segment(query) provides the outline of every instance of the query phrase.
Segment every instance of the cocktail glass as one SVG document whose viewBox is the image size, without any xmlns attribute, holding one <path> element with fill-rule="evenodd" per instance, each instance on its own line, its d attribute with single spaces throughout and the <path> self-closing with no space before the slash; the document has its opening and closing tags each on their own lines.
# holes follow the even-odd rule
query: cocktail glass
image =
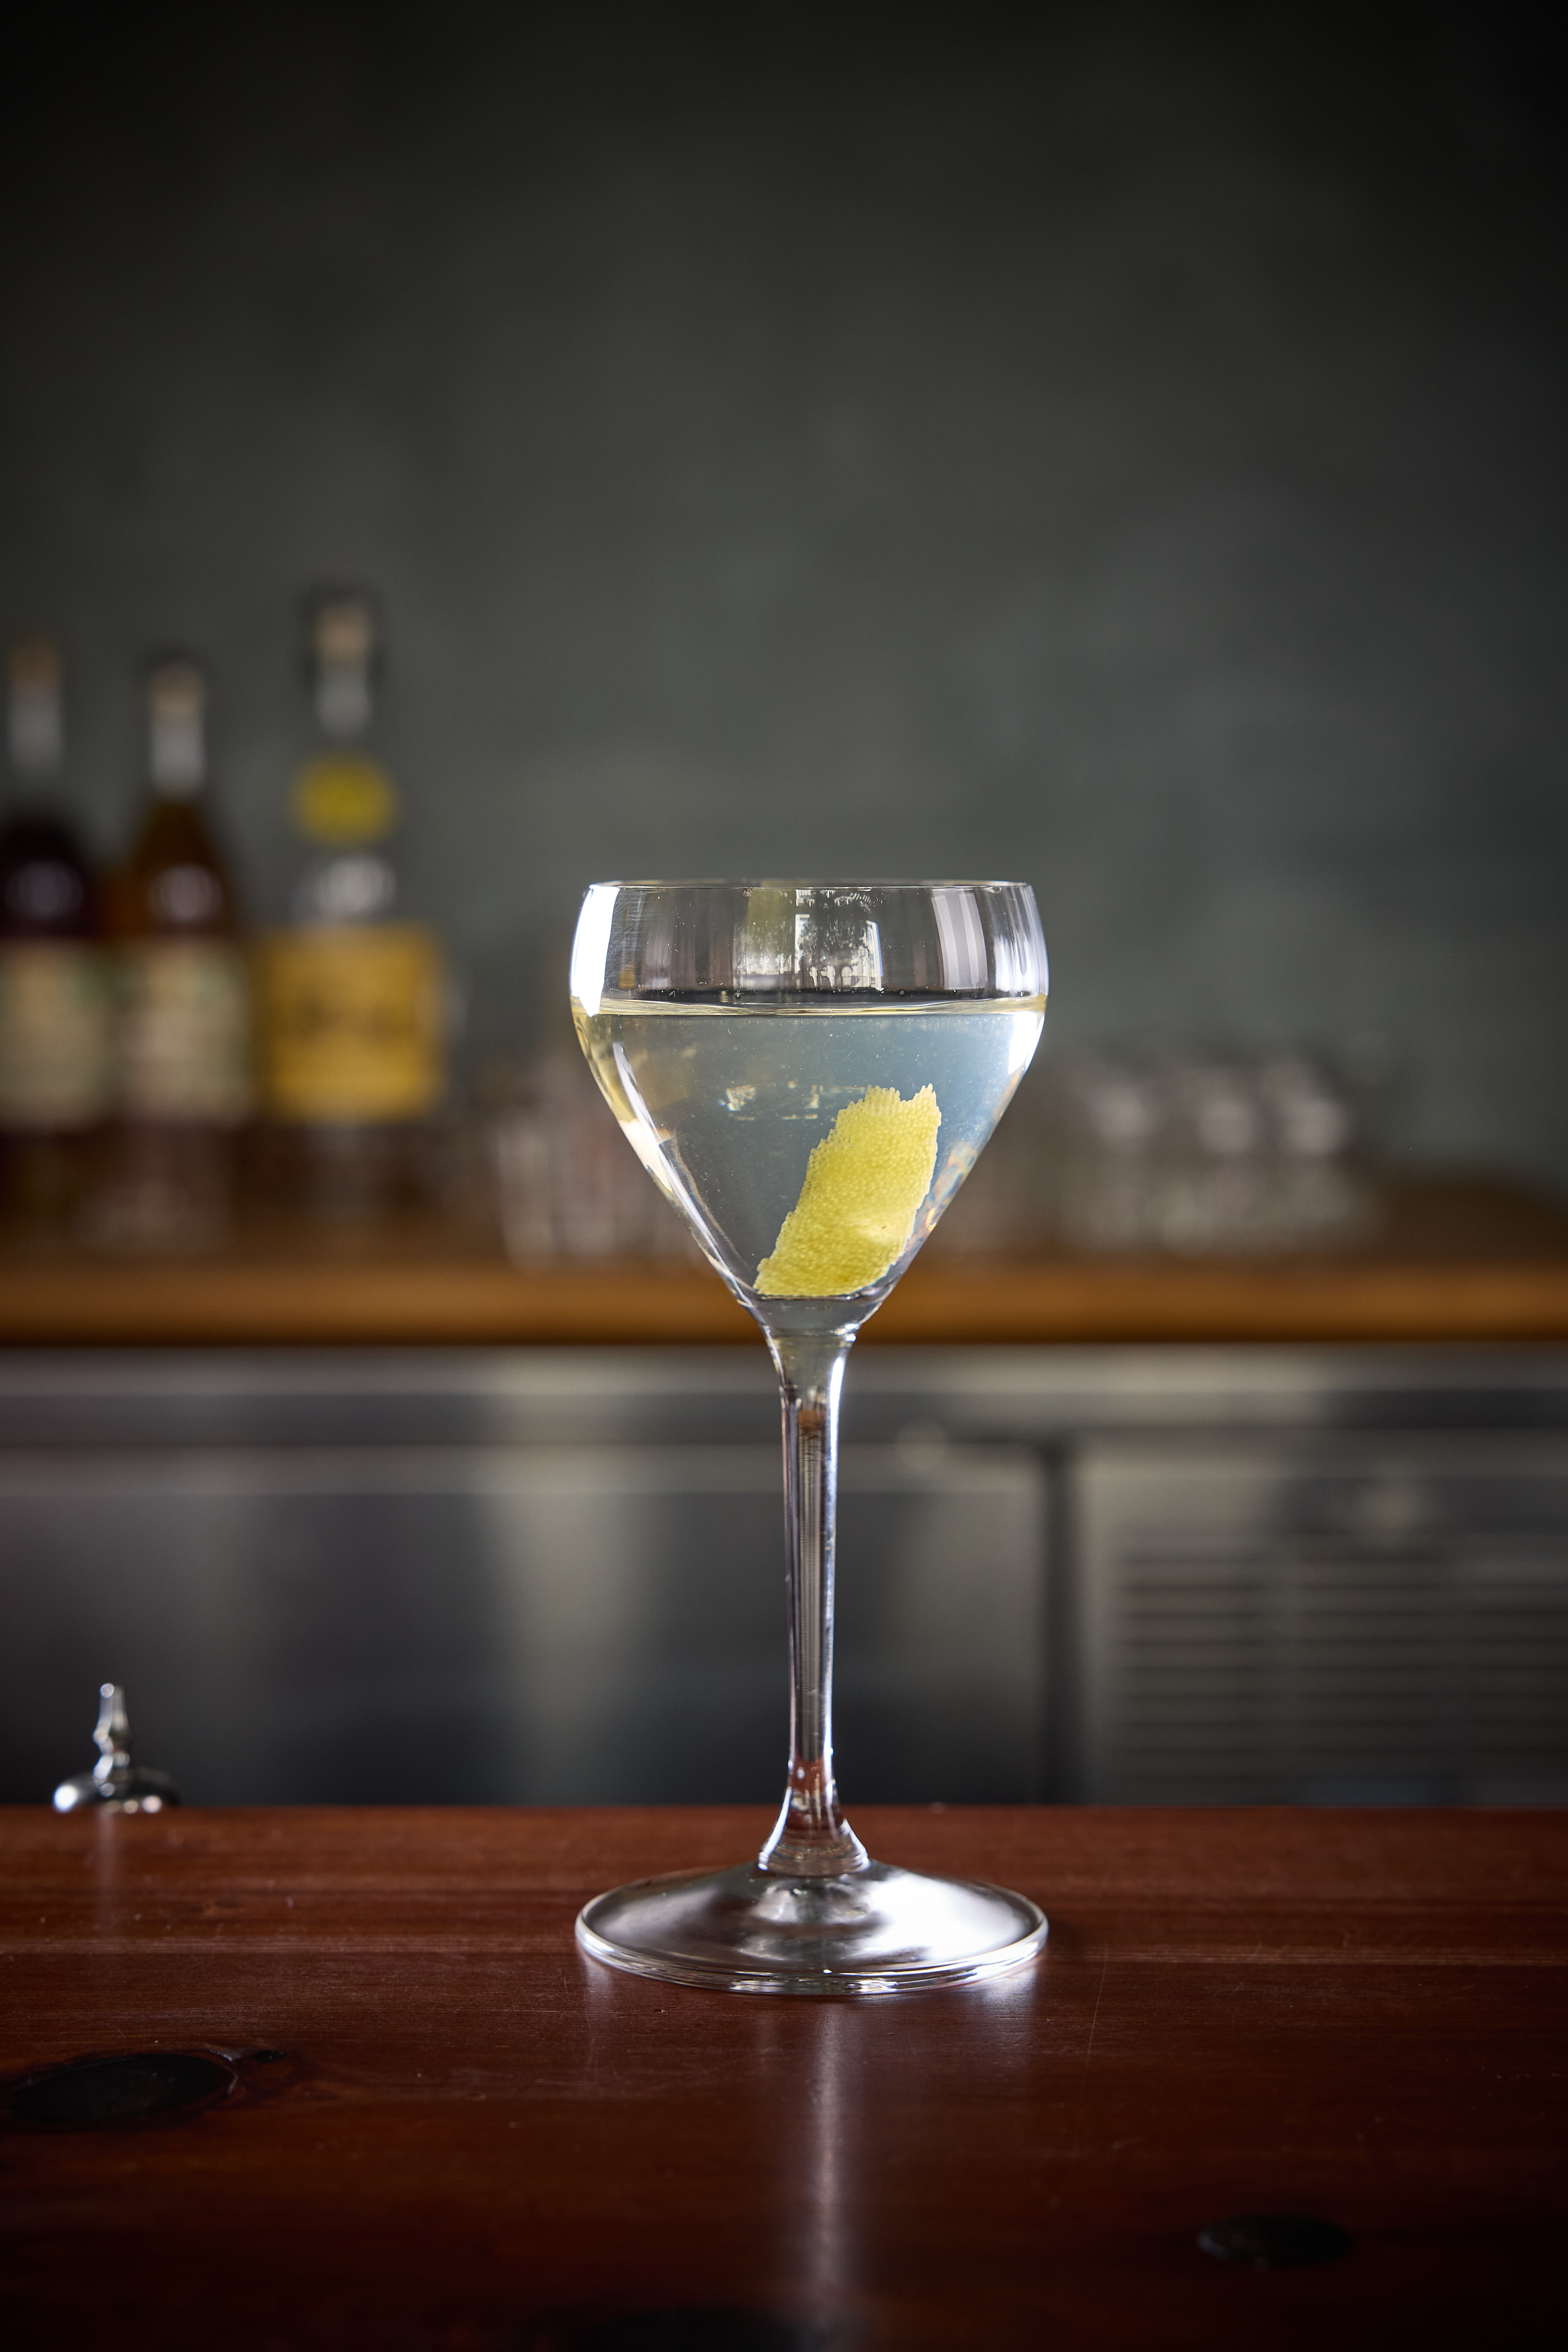
<svg viewBox="0 0 1568 2352">
<path fill-rule="evenodd" d="M 869 1994 L 968 1980 L 1022 1965 L 1042 1948 L 1047 1922 L 1032 1901 L 991 1886 L 919 1874 L 871 1861 L 840 1808 L 832 1765 L 831 1695 L 837 1426 L 847 1350 L 933 1228 L 1005 1109 L 1040 1038 L 1048 982 L 1044 943 L 1031 890 L 1015 883 L 650 882 L 597 884 L 587 892 L 573 946 L 570 992 L 579 1034 L 596 1077 L 634 1150 L 766 1337 L 782 1390 L 791 1683 L 790 1750 L 780 1816 L 756 1861 L 706 1874 L 646 1879 L 595 1897 L 576 1922 L 579 1943 L 598 1959 L 650 1978 L 735 1990 L 821 1995 Z"/>
</svg>

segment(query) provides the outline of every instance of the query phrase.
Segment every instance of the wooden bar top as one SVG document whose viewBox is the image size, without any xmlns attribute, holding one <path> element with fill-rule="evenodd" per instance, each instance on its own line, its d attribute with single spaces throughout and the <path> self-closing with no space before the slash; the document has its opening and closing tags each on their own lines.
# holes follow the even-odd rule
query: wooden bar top
<svg viewBox="0 0 1568 2352">
<path fill-rule="evenodd" d="M 603 1971 L 575 1950 L 570 1923 L 587 1894 L 632 1874 L 743 1857 L 767 1827 L 760 1811 L 263 1811 L 116 1819 L 0 1814 L 0 2322 L 8 2346 L 441 2352 L 921 2352 L 937 2347 L 1543 2347 L 1563 2341 L 1568 2020 L 1568 1814 L 864 1809 L 855 1823 L 880 1857 L 1003 1881 L 1037 1897 L 1052 1918 L 1044 1960 L 993 1985 L 882 2000 L 805 2002 L 671 1989 Z M 212 2077 L 222 2094 L 183 2113 L 95 2123 L 38 2074 L 67 2061 L 142 2053 L 171 2080 Z M 1307 2267 L 1237 2268 L 1199 2249 L 1205 2225 L 1255 2215 L 1308 2217 L 1348 2234 L 1346 2250 Z"/>
<path fill-rule="evenodd" d="M 1398 1190 L 1380 1244 L 1352 1255 L 1284 1259 L 1115 1258 L 1043 1254 L 1006 1259 L 943 1254 L 940 1234 L 865 1328 L 865 1343 L 1225 1342 L 1543 1342 L 1568 1339 L 1568 1217 L 1550 1204 L 1497 1184 L 1427 1182 Z M 507 1265 L 496 1244 L 427 1223 L 334 1234 L 280 1223 L 251 1226 L 223 1256 L 133 1263 L 59 1253 L 50 1256 L 0 1255 L 0 1346 L 756 1344 L 756 1326 L 709 1269 L 688 1263 Z"/>
</svg>

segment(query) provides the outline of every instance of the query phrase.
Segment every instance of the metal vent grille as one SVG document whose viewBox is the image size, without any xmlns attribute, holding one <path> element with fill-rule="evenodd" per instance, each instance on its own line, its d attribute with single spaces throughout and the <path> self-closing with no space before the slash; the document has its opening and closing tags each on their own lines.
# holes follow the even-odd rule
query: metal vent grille
<svg viewBox="0 0 1568 2352">
<path fill-rule="evenodd" d="M 1462 1662 L 1469 1738 L 1467 1762 L 1469 1790 L 1477 1802 L 1568 1802 L 1568 1544 L 1566 1538 L 1554 1551 L 1521 1558 L 1477 1558 L 1469 1566 L 1466 1595 L 1469 1636 Z"/>
<path fill-rule="evenodd" d="M 1080 1660 L 1085 1794 L 1104 1801 L 1172 1802 L 1568 1802 L 1568 1450 L 1527 1439 L 1511 1446 L 1449 1441 L 1372 1453 L 1354 1444 L 1313 1449 L 1134 1446 L 1089 1450 L 1075 1472 L 1082 1568 Z"/>
</svg>

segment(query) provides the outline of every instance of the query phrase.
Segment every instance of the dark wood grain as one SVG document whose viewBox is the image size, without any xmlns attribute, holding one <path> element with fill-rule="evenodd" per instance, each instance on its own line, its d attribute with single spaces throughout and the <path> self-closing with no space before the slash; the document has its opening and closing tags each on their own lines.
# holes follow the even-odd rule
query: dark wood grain
<svg viewBox="0 0 1568 2352">
<path fill-rule="evenodd" d="M 643 1870 L 732 1860 L 758 1843 L 765 1817 L 734 1811 L 214 1812 L 99 1822 L 17 1811 L 0 1818 L 5 2074 L 93 2053 L 216 2048 L 237 2057 L 238 2093 L 184 2121 L 68 2133 L 0 2129 L 0 2301 L 13 2345 L 522 2350 L 599 2313 L 725 2305 L 819 2320 L 841 2347 L 1531 2347 L 1562 2341 L 1568 1817 L 1542 1815 L 864 1810 L 856 1823 L 884 1858 L 998 1878 L 1038 1897 L 1053 1919 L 1047 1960 L 1014 1980 L 886 2002 L 802 2003 L 664 1989 L 595 1969 L 571 1945 L 571 1916 L 588 1892 Z M 1228 2271 L 1196 2249 L 1199 2226 L 1228 2213 L 1321 2214 L 1353 2233 L 1352 2255 L 1322 2270 Z"/>
<path fill-rule="evenodd" d="M 1554 1205 L 1500 1183 L 1423 1181 L 1396 1189 L 1385 1232 L 1375 1246 L 1342 1256 L 1217 1260 L 1036 1255 L 1004 1260 L 943 1254 L 940 1234 L 866 1328 L 863 1343 L 1549 1341 L 1568 1339 L 1568 1218 Z M 492 1242 L 431 1221 L 345 1229 L 277 1222 L 244 1228 L 231 1252 L 204 1261 L 112 1264 L 68 1253 L 33 1262 L 0 1252 L 0 1345 L 760 1344 L 754 1323 L 711 1270 L 689 1264 L 507 1265 Z"/>
</svg>

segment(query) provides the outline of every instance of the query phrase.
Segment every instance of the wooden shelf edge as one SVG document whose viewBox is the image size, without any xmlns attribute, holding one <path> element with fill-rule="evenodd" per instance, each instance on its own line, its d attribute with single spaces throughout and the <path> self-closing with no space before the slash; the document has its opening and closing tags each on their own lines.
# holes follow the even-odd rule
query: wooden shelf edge
<svg viewBox="0 0 1568 2352">
<path fill-rule="evenodd" d="M 1568 1260 L 1560 1264 L 1368 1263 L 1320 1265 L 1086 1264 L 930 1268 L 893 1297 L 878 1320 L 884 1339 L 911 1341 L 941 1339 L 961 1319 L 971 1337 L 985 1341 L 1136 1342 L 1548 1341 L 1568 1339 Z"/>
<path fill-rule="evenodd" d="M 717 1345 L 756 1342 L 756 1327 L 714 1276 L 689 1266 L 551 1266 L 526 1272 L 496 1263 L 317 1264 L 234 1261 L 206 1264 L 12 1265 L 0 1270 L 0 1346 Z M 1568 1260 L 1510 1263 L 1342 1261 L 1316 1265 L 1053 1261 L 932 1263 L 917 1266 L 865 1331 L 866 1344 L 1335 1342 L 1549 1342 L 1568 1340 Z"/>
<path fill-rule="evenodd" d="M 497 1265 L 225 1265 L 28 1268 L 0 1278 L 0 1344 L 128 1345 L 629 1344 L 746 1339 L 756 1328 L 716 1280 L 688 1269 L 547 1268 L 526 1274 Z"/>
</svg>

